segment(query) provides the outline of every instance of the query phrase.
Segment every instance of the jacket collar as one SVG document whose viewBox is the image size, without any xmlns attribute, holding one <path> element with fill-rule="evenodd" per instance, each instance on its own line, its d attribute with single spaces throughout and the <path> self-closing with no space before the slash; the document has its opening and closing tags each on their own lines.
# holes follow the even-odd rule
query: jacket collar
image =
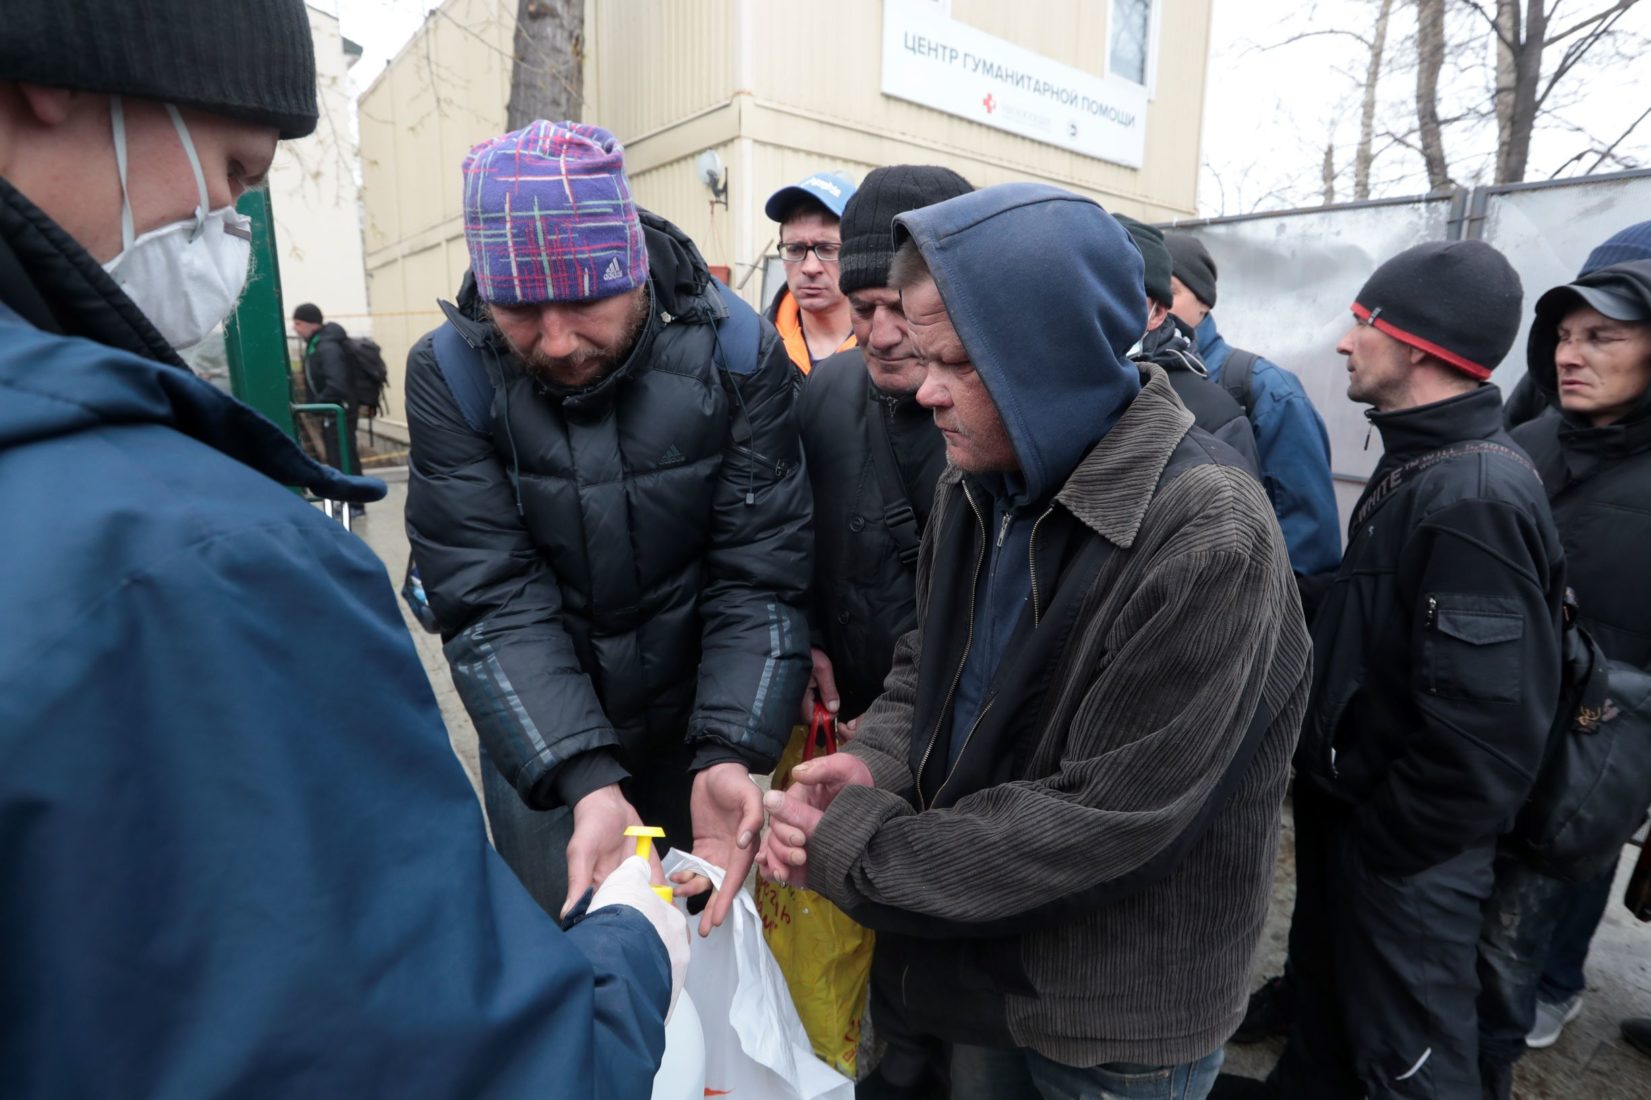
<svg viewBox="0 0 1651 1100">
<path fill-rule="evenodd" d="M 1400 457 L 1429 452 L 1460 442 L 1490 439 L 1502 432 L 1502 402 L 1500 390 L 1495 385 L 1485 384 L 1457 396 L 1429 404 L 1387 412 L 1367 411 L 1366 416 L 1382 437 L 1385 456 Z"/>
<path fill-rule="evenodd" d="M 1092 448 L 1053 498 L 1083 524 L 1122 549 L 1129 549 L 1137 536 L 1159 480 L 1173 452 L 1194 423 L 1194 417 L 1178 399 L 1164 369 L 1152 364 L 1138 364 L 1142 379 L 1141 390 L 1108 433 Z M 939 481 L 948 486 L 961 483 L 965 475 L 956 467 L 949 465 Z"/>
<path fill-rule="evenodd" d="M 1165 371 L 1154 364 L 1141 365 L 1142 388 L 1113 427 L 1091 450 L 1055 497 L 1086 526 L 1124 550 L 1132 547 L 1161 476 L 1173 453 L 1195 420 L 1176 395 Z"/>
</svg>

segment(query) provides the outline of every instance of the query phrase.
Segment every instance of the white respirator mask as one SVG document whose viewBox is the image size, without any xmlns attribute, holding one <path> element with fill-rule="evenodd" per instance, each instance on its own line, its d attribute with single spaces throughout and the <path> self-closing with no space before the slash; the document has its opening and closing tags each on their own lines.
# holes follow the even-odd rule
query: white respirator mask
<svg viewBox="0 0 1651 1100">
<path fill-rule="evenodd" d="M 148 231 L 134 239 L 133 215 L 128 193 L 126 131 L 121 97 L 111 99 L 113 137 L 122 194 L 122 251 L 102 266 L 168 342 L 178 349 L 194 346 L 233 311 L 247 283 L 251 253 L 250 220 L 231 206 L 209 212 L 207 190 L 199 158 L 182 117 L 174 105 L 165 104 L 196 178 L 199 202 L 193 217 Z"/>
</svg>

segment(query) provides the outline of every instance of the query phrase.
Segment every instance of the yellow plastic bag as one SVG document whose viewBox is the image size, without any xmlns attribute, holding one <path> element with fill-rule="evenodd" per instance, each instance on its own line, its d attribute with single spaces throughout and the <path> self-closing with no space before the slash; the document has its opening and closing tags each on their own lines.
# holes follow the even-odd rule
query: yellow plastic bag
<svg viewBox="0 0 1651 1100">
<path fill-rule="evenodd" d="M 816 1055 L 835 1069 L 854 1078 L 871 967 L 874 933 L 860 926 L 820 894 L 760 879 L 754 893 L 767 944 L 778 962 Z M 813 731 L 797 727 L 775 773 L 774 789 L 784 789 L 793 767 L 803 759 L 804 748 L 821 728 L 817 720 Z M 834 732 L 827 746 L 834 749 Z"/>
</svg>

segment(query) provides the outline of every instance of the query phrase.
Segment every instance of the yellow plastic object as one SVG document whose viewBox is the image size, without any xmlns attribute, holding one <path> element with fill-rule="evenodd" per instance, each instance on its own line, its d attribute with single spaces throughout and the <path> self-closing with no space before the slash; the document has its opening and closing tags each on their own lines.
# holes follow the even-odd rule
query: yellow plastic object
<svg viewBox="0 0 1651 1100">
<path fill-rule="evenodd" d="M 759 879 L 754 895 L 767 943 L 780 967 L 816 1055 L 842 1073 L 854 1078 L 867 995 L 875 934 L 859 925 L 820 894 Z M 806 729 L 798 726 L 775 774 L 773 789 L 783 789 L 794 766 L 800 762 Z"/>
<path fill-rule="evenodd" d="M 627 827 L 624 836 L 636 838 L 635 854 L 646 861 L 651 859 L 654 838 L 663 838 L 666 834 L 662 828 L 637 825 Z M 673 902 L 673 888 L 668 885 L 660 885 L 651 887 L 656 894 L 668 904 Z"/>
</svg>

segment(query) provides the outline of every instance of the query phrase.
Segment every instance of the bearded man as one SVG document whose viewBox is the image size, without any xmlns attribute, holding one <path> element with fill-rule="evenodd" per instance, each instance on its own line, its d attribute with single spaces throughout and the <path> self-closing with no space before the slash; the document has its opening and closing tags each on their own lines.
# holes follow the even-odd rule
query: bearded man
<svg viewBox="0 0 1651 1100">
<path fill-rule="evenodd" d="M 749 773 L 771 771 L 785 744 L 811 666 L 804 604 L 811 575 L 810 496 L 793 414 L 798 378 L 773 327 L 713 280 L 697 248 L 679 229 L 634 205 L 617 139 L 593 125 L 541 121 L 476 146 L 464 162 L 465 234 L 472 267 L 444 325 L 410 352 L 406 383 L 411 446 L 407 518 L 413 553 L 442 633 L 456 686 L 477 728 L 484 753 L 484 797 L 497 848 L 543 907 L 560 914 L 623 860 L 630 846 L 623 829 L 645 822 L 743 882 L 761 822 L 760 794 Z M 725 916 L 730 895 L 712 899 L 702 931 Z"/>
</svg>

